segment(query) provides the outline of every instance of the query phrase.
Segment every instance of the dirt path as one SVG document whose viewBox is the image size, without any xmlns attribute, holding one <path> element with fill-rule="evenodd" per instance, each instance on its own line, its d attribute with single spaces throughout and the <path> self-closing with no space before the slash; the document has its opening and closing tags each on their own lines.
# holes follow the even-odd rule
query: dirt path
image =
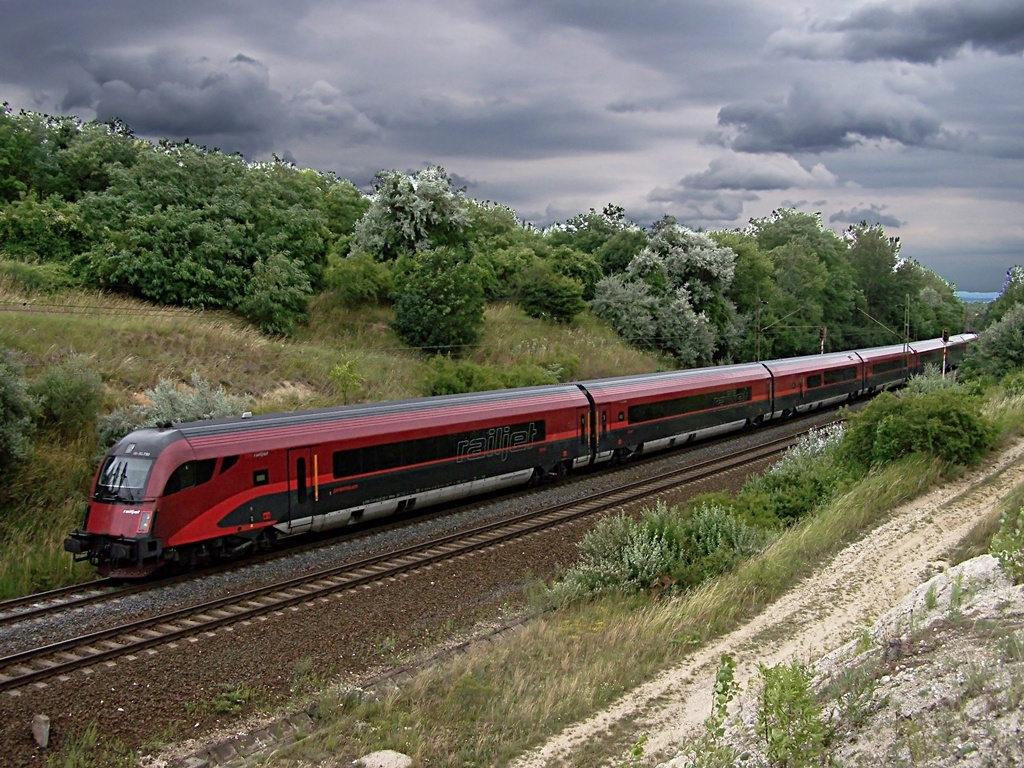
<svg viewBox="0 0 1024 768">
<path fill-rule="evenodd" d="M 691 659 L 627 695 L 598 716 L 568 728 L 549 743 L 519 760 L 513 768 L 544 768 L 573 753 L 581 745 L 619 722 L 632 721 L 636 736 L 648 734 L 645 756 L 666 761 L 675 755 L 680 739 L 697 731 L 710 711 L 713 680 L 721 654 L 730 653 L 737 661 L 736 679 L 745 687 L 760 661 L 768 665 L 792 661 L 810 662 L 849 639 L 875 617 L 881 616 L 930 575 L 928 567 L 963 539 L 979 519 L 995 509 L 1001 499 L 1024 481 L 1024 439 L 962 480 L 948 484 L 896 510 L 890 520 L 838 554 L 830 563 L 795 587 L 755 619 L 694 655 Z"/>
</svg>

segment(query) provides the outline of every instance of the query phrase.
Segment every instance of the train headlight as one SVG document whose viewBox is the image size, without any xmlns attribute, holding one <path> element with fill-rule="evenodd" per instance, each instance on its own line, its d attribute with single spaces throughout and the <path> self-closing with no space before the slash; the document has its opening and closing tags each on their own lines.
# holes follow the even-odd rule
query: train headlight
<svg viewBox="0 0 1024 768">
<path fill-rule="evenodd" d="M 152 523 L 153 513 L 150 511 L 141 511 L 137 532 L 141 534 L 148 532 Z"/>
</svg>

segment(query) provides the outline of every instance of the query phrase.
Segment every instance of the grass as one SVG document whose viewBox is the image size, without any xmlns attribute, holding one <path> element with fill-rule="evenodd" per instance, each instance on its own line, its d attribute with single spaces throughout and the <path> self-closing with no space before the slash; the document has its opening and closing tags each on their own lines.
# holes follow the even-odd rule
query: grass
<svg viewBox="0 0 1024 768">
<path fill-rule="evenodd" d="M 310 320 L 290 339 L 265 337 L 229 313 L 162 307 L 118 296 L 90 292 L 32 293 L 8 276 L 0 275 L 0 345 L 13 350 L 29 382 L 72 355 L 85 355 L 106 385 L 104 411 L 129 405 L 162 380 L 187 383 L 193 371 L 230 394 L 250 396 L 255 413 L 323 407 L 349 402 L 393 400 L 423 395 L 428 379 L 429 359 L 404 346 L 390 328 L 392 313 L 389 307 L 347 307 L 334 294 L 321 294 L 310 305 Z M 62 540 L 80 524 L 96 461 L 95 434 L 68 444 L 40 434 L 28 462 L 0 484 L 0 599 L 85 580 L 93 575 L 88 565 L 73 565 Z M 468 356 L 469 361 L 504 369 L 525 364 L 539 365 L 566 380 L 657 370 L 662 360 L 629 348 L 607 327 L 588 314 L 569 326 L 531 319 L 511 304 L 496 304 L 487 309 L 482 341 Z M 335 372 L 340 368 L 351 372 L 347 380 L 357 384 L 343 392 Z"/>
<path fill-rule="evenodd" d="M 488 651 L 471 652 L 440 668 L 426 671 L 401 690 L 375 701 L 330 700 L 317 710 L 325 726 L 271 766 L 292 760 L 315 759 L 330 750 L 339 757 L 390 748 L 410 754 L 419 763 L 441 766 L 502 764 L 541 742 L 566 725 L 578 721 L 682 658 L 697 646 L 716 638 L 753 616 L 797 582 L 804 574 L 869 528 L 885 520 L 890 510 L 941 480 L 939 462 L 911 458 L 869 478 L 814 517 L 794 527 L 763 553 L 681 599 L 661 601 L 610 599 L 536 617 L 524 630 Z M 588 761 L 604 750 L 605 757 L 629 751 L 628 736 L 611 734 L 603 745 L 599 739 L 590 745 Z"/>
</svg>

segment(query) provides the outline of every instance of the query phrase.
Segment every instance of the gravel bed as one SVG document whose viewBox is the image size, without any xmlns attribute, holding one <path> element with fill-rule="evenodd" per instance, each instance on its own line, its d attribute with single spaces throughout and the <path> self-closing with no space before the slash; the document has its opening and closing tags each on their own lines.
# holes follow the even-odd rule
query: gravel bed
<svg viewBox="0 0 1024 768">
<path fill-rule="evenodd" d="M 188 642 L 164 645 L 118 663 L 103 664 L 19 692 L 0 694 L 0 742 L 8 746 L 5 766 L 41 765 L 46 755 L 32 741 L 30 726 L 34 713 L 51 717 L 51 749 L 68 745 L 91 723 L 96 723 L 105 743 L 120 742 L 141 750 L 188 738 L 207 738 L 239 720 L 234 716 L 215 713 L 212 703 L 220 693 L 242 687 L 252 691 L 251 703 L 265 709 L 285 703 L 295 692 L 307 692 L 328 681 L 356 684 L 390 666 L 410 661 L 426 650 L 465 636 L 482 623 L 492 625 L 521 612 L 523 588 L 532 580 L 545 579 L 575 559 L 577 542 L 595 521 L 588 519 L 487 551 L 407 574 L 403 577 L 214 631 Z M 609 472 L 596 472 L 554 485 L 425 520 L 421 525 L 395 528 L 352 541 L 343 541 L 247 567 L 199 578 L 105 604 L 9 627 L 0 644 L 4 656 L 20 645 L 54 642 L 71 634 L 185 606 L 346 561 L 381 553 L 506 516 L 614 487 L 677 463 L 712 458 L 739 445 L 762 440 L 776 428 L 768 428 L 721 443 L 699 446 Z M 735 490 L 760 464 L 736 470 L 686 491 Z"/>
</svg>

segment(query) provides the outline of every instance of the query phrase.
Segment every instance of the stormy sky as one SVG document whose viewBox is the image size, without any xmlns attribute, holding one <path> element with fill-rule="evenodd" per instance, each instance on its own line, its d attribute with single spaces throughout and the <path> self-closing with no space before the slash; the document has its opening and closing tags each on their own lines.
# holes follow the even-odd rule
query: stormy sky
<svg viewBox="0 0 1024 768">
<path fill-rule="evenodd" d="M 0 98 L 13 108 L 125 121 L 139 136 L 189 140 L 257 160 L 276 155 L 300 166 L 334 172 L 368 191 L 379 169 L 416 170 L 439 163 L 475 198 L 507 204 L 539 227 L 612 203 L 623 206 L 629 219 L 645 225 L 667 213 L 692 228 L 733 229 L 783 206 L 816 213 L 837 232 L 864 219 L 901 238 L 903 252 L 968 291 L 998 291 L 1008 266 L 1024 262 L 1024 6 L 1021 0 L 852 0 L 843 4 L 821 0 L 653 0 L 630 3 L 612 0 L 175 0 L 155 3 L 120 0 L 0 0 Z"/>
</svg>

